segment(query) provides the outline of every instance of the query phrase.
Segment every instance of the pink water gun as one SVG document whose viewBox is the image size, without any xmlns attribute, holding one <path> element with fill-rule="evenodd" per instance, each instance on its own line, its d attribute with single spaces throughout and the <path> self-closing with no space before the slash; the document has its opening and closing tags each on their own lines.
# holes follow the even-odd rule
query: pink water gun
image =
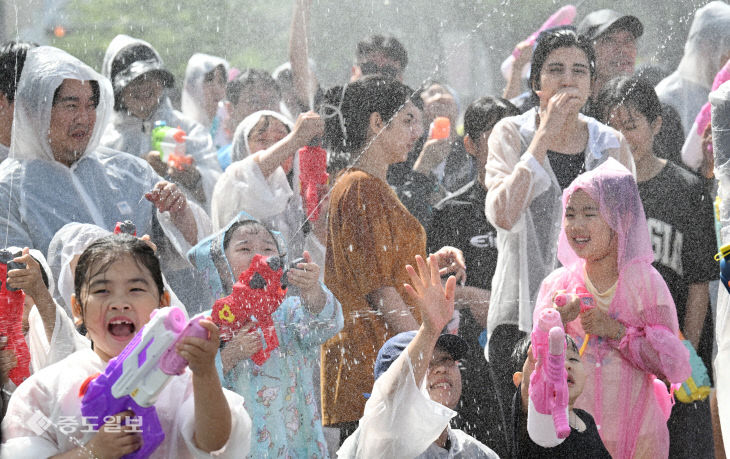
<svg viewBox="0 0 730 459">
<path fill-rule="evenodd" d="M 542 311 L 531 335 L 532 351 L 537 361 L 535 368 L 530 377 L 528 414 L 527 427 L 528 433 L 533 442 L 543 447 L 551 448 L 561 443 L 570 435 L 570 427 L 568 421 L 568 408 L 569 398 L 565 365 L 566 340 L 560 313 L 552 308 L 547 308 Z"/>
<path fill-rule="evenodd" d="M 556 306 L 561 307 L 565 306 L 568 302 L 572 300 L 571 296 L 577 296 L 580 302 L 580 312 L 582 313 L 594 308 L 595 306 L 595 301 L 593 295 L 588 292 L 583 286 L 577 286 L 574 294 L 567 293 L 563 293 L 556 295 L 554 302 Z M 579 351 L 579 355 L 582 356 L 590 339 L 590 334 L 586 333 L 584 339 L 583 343 Z"/>
<path fill-rule="evenodd" d="M 566 5 L 559 9 L 544 22 L 541 27 L 527 38 L 524 42 L 534 45 L 540 33 L 551 28 L 568 25 L 572 24 L 577 14 L 577 10 L 575 6 L 571 5 Z M 501 70 L 505 79 L 508 79 L 513 65 L 515 61 L 520 55 L 520 50 L 516 46 L 512 53 L 501 65 Z"/>
</svg>

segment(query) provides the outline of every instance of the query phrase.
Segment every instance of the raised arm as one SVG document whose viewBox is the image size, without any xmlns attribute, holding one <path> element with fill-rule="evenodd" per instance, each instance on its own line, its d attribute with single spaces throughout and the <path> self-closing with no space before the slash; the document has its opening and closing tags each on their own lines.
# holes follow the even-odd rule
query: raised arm
<svg viewBox="0 0 730 459">
<path fill-rule="evenodd" d="M 316 112 L 309 111 L 298 116 L 293 129 L 287 136 L 266 150 L 260 151 L 252 155 L 253 160 L 257 163 L 263 175 L 267 178 L 287 159 L 293 157 L 296 152 L 302 147 L 308 144 L 315 138 L 323 135 L 324 129 L 324 122 Z"/>
<path fill-rule="evenodd" d="M 311 0 L 294 0 L 294 8 L 290 32 L 289 51 L 289 57 L 296 96 L 300 104 L 312 108 L 311 103 L 316 92 L 315 81 L 310 69 L 309 64 L 308 36 L 307 35 L 311 5 Z"/>
</svg>

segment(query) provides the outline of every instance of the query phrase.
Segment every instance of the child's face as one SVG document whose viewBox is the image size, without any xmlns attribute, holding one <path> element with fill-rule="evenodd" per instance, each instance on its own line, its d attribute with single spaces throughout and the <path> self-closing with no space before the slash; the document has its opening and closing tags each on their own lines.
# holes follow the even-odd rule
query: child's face
<svg viewBox="0 0 730 459">
<path fill-rule="evenodd" d="M 461 375 L 458 364 L 449 353 L 437 347 L 434 350 L 431 362 L 430 362 L 427 375 L 427 386 L 430 398 L 434 401 L 439 403 L 453 410 L 457 405 L 462 394 L 462 384 Z"/>
<path fill-rule="evenodd" d="M 289 134 L 289 129 L 284 123 L 273 117 L 263 117 L 251 131 L 248 138 L 249 153 L 253 154 L 259 151 L 265 150 L 272 146 Z"/>
<path fill-rule="evenodd" d="M 164 298 L 159 291 L 149 270 L 136 262 L 131 256 L 127 255 L 112 263 L 105 272 L 91 273 L 81 293 L 81 302 L 83 306 L 83 319 L 97 354 L 107 361 L 119 354 L 141 328 L 149 321 L 150 313 L 164 304 Z"/>
<path fill-rule="evenodd" d="M 121 94 L 122 102 L 130 114 L 140 119 L 145 120 L 149 118 L 154 113 L 158 106 L 163 93 L 164 85 L 162 80 L 155 76 L 147 74 L 136 78 L 123 89 Z"/>
<path fill-rule="evenodd" d="M 578 352 L 572 345 L 568 344 L 565 356 L 565 366 L 567 373 L 567 381 L 569 397 L 569 404 L 572 408 L 575 400 L 582 394 L 586 378 L 585 370 L 580 356 Z M 523 365 L 522 372 L 520 376 L 521 383 L 521 394 L 523 401 L 523 409 L 527 411 L 527 404 L 529 393 L 530 376 L 534 371 L 537 362 L 533 355 L 533 349 L 530 345 L 528 356 Z"/>
<path fill-rule="evenodd" d="M 268 257 L 279 254 L 276 242 L 269 232 L 265 228 L 258 224 L 247 224 L 236 228 L 225 251 L 226 257 L 234 274 L 234 279 L 238 279 L 242 272 L 246 271 L 250 265 L 254 257 L 258 254 Z"/>
<path fill-rule="evenodd" d="M 617 238 L 614 232 L 604 220 L 600 213 L 598 204 L 584 190 L 577 190 L 569 197 L 565 213 L 564 225 L 566 236 L 571 247 L 579 257 L 589 261 L 599 261 L 617 250 Z"/>
<path fill-rule="evenodd" d="M 569 403 L 571 407 L 583 391 L 586 378 L 586 373 L 580 356 L 578 350 L 574 348 L 571 344 L 568 344 L 566 352 L 565 365 L 568 375 L 568 381 Z"/>
</svg>

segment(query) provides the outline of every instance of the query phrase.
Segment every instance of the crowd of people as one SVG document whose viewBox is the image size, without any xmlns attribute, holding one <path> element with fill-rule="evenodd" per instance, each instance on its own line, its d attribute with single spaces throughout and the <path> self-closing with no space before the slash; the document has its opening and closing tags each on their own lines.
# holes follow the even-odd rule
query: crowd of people
<svg viewBox="0 0 730 459">
<path fill-rule="evenodd" d="M 373 35 L 358 43 L 349 82 L 328 89 L 319 85 L 308 50 L 310 0 L 294 0 L 288 62 L 271 73 L 258 68 L 240 70 L 222 58 L 198 53 L 190 57 L 182 86 L 181 108 L 174 107 L 175 78 L 150 42 L 120 34 L 111 41 L 98 71 L 59 48 L 11 41 L 0 48 L 0 224 L 4 240 L 0 258 L 0 364 L 1 457 L 120 457 L 140 451 L 158 457 L 534 457 L 725 457 L 716 393 L 712 386 L 719 271 L 714 258 L 723 243 L 713 203 L 717 197 L 708 95 L 730 77 L 730 6 L 716 0 L 696 10 L 681 63 L 674 73 L 647 67 L 637 68 L 637 45 L 645 30 L 640 18 L 607 9 L 590 12 L 574 25 L 546 29 L 533 42 L 521 42 L 502 94 L 480 96 L 460 112 L 457 95 L 447 82 L 428 80 L 416 89 L 402 83 L 408 64 L 407 46 L 391 36 Z M 557 315 L 564 331 L 565 405 L 570 432 L 562 443 L 545 446 L 533 438 L 534 409 L 530 386 L 543 365 L 533 333 L 545 312 Z M 162 345 L 161 319 L 170 330 L 173 317 L 185 316 L 195 334 Z M 105 413 L 91 412 L 91 397 L 106 380 L 110 401 Z M 183 359 L 188 369 L 172 371 L 158 359 Z M 450 127 L 443 136 L 434 131 L 445 121 Z M 590 297 L 592 308 L 581 307 L 581 295 Z"/>
</svg>

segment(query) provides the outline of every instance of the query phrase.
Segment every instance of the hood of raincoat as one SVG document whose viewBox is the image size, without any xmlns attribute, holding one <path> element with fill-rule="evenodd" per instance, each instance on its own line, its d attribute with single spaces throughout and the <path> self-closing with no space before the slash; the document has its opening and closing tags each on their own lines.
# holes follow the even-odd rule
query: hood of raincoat
<svg viewBox="0 0 730 459">
<path fill-rule="evenodd" d="M 264 116 L 268 116 L 273 117 L 282 122 L 288 128 L 290 132 L 293 130 L 293 123 L 285 116 L 280 113 L 268 110 L 261 110 L 253 113 L 243 119 L 236 129 L 233 140 L 231 158 L 232 163 L 243 159 L 251 154 L 248 141 L 248 137 L 252 130 Z"/>
<path fill-rule="evenodd" d="M 631 173 L 615 159 L 609 158 L 595 169 L 579 175 L 563 193 L 562 203 L 563 207 L 563 221 L 565 217 L 565 210 L 569 198 L 576 190 L 583 190 L 598 204 L 601 216 L 618 237 L 618 269 L 620 274 L 628 266 L 634 263 L 645 263 L 650 265 L 654 261 L 654 256 L 644 211 L 636 183 Z M 582 277 L 585 261 L 577 256 L 567 240 L 564 224 L 559 234 L 558 257 L 563 266 Z"/>
<path fill-rule="evenodd" d="M 57 291 L 51 293 L 57 302 L 67 313 L 69 317 L 73 317 L 70 303 L 71 295 L 75 293 L 75 286 L 74 275 L 71 270 L 70 264 L 74 257 L 79 256 L 94 242 L 113 233 L 94 224 L 72 222 L 65 225 L 56 232 L 48 246 L 47 257 L 50 272 L 57 281 Z M 163 275 L 163 281 L 165 288 L 169 293 L 171 297 L 170 305 L 184 311 L 187 317 L 187 309 L 178 298 Z"/>
<path fill-rule="evenodd" d="M 159 75 L 165 87 L 169 88 L 174 85 L 174 77 L 165 67 L 162 59 L 159 54 L 147 41 L 120 34 L 113 39 L 107 48 L 102 65 L 102 74 L 111 80 L 115 98 L 115 107 L 118 111 L 121 107 L 120 99 L 122 90 L 131 82 L 139 76 L 152 72 Z"/>
<path fill-rule="evenodd" d="M 717 73 L 725 63 L 730 47 L 730 5 L 720 1 L 713 1 L 696 11 L 685 45 L 683 57 L 676 71 L 684 78 L 697 83 L 709 90 Z"/>
<path fill-rule="evenodd" d="M 245 212 L 240 212 L 235 218 L 219 231 L 201 241 L 188 252 L 188 258 L 195 268 L 202 273 L 209 286 L 214 299 L 218 299 L 228 295 L 232 292 L 232 287 L 235 282 L 232 269 L 224 251 L 224 240 L 226 235 L 231 229 L 233 225 L 240 222 L 249 221 L 261 222 Z M 287 266 L 287 248 L 286 243 L 280 233 L 269 229 L 277 244 L 284 266 Z"/>
<path fill-rule="evenodd" d="M 203 83 L 205 75 L 219 66 L 224 66 L 224 75 L 227 79 L 229 64 L 225 59 L 218 57 L 200 53 L 196 53 L 189 59 L 186 69 L 181 100 L 181 106 L 183 114 L 197 122 L 209 127 L 212 121 L 205 112 L 204 105 Z"/>
<path fill-rule="evenodd" d="M 48 137 L 50 126 L 53 95 L 65 79 L 99 82 L 99 101 L 96 111 L 96 121 L 84 154 L 94 151 L 97 147 L 113 110 L 112 88 L 109 80 L 78 59 L 59 49 L 47 46 L 41 46 L 28 51 L 23 71 L 17 89 L 9 157 L 17 159 L 40 159 L 50 161 L 55 161 Z"/>
</svg>

